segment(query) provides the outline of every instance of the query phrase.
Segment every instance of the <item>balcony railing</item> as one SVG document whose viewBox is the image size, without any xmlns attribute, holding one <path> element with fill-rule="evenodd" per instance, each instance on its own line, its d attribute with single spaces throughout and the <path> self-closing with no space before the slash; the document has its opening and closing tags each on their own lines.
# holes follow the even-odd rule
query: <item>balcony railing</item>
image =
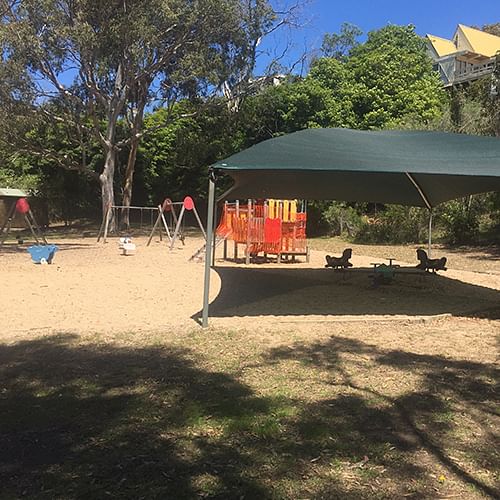
<svg viewBox="0 0 500 500">
<path fill-rule="evenodd" d="M 493 73 L 496 64 L 492 63 L 482 67 L 465 70 L 457 70 L 448 72 L 447 79 L 448 80 L 445 84 L 446 87 L 465 82 L 475 80 L 483 76 Z M 443 71 L 444 75 L 447 73 Z"/>
</svg>

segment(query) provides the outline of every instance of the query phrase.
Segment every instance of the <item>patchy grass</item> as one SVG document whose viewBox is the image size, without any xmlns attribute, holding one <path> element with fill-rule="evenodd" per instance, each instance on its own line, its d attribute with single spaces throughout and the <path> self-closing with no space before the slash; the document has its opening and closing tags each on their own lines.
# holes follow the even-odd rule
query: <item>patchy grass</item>
<svg viewBox="0 0 500 500">
<path fill-rule="evenodd" d="M 500 457 L 494 440 L 499 427 L 498 369 L 492 347 L 498 334 L 498 321 L 449 318 L 436 323 L 375 325 L 311 326 L 311 331 L 275 333 L 221 330 L 147 333 L 141 339 L 133 332 L 100 338 L 66 334 L 41 336 L 33 334 L 24 341 L 0 345 L 0 481 L 2 498 L 283 498 L 485 498 L 498 496 Z"/>
</svg>

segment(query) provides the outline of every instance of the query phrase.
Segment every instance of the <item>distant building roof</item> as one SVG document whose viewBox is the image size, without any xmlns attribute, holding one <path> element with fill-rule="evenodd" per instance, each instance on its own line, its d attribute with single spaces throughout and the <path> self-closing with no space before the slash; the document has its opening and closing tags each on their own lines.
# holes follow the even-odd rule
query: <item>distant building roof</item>
<svg viewBox="0 0 500 500">
<path fill-rule="evenodd" d="M 489 57 L 493 57 L 500 49 L 500 37 L 472 28 L 459 24 L 457 28 L 461 29 L 464 35 L 471 46 L 473 52 Z"/>
<path fill-rule="evenodd" d="M 428 34 L 427 37 L 431 43 L 438 56 L 441 57 L 451 54 L 457 51 L 457 48 L 453 42 L 453 41 L 436 36 Z"/>
<path fill-rule="evenodd" d="M 489 58 L 493 57 L 496 53 L 500 51 L 500 37 L 490 34 L 474 28 L 459 24 L 456 30 L 452 40 L 445 39 L 428 33 L 427 38 L 438 57 L 442 57 L 464 51 L 471 52 Z"/>
</svg>

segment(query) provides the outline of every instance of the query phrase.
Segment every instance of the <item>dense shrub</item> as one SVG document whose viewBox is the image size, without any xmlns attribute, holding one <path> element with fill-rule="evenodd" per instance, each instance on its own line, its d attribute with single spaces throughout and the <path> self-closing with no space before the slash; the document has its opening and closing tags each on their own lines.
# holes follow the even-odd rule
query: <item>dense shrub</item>
<svg viewBox="0 0 500 500">
<path fill-rule="evenodd" d="M 472 198 L 468 203 L 463 200 L 454 200 L 447 203 L 443 206 L 439 217 L 443 228 L 443 237 L 448 243 L 457 244 L 473 243 L 477 242 L 479 231 L 479 217 L 480 213 L 476 204 L 472 204 Z"/>
<path fill-rule="evenodd" d="M 448 202 L 439 207 L 437 212 L 438 222 L 442 230 L 442 237 L 445 242 L 452 244 L 465 244 L 498 243 L 500 240 L 500 197 L 498 193 L 490 193 L 488 194 L 476 195 L 461 199 Z"/>
<path fill-rule="evenodd" d="M 366 224 L 365 218 L 358 211 L 357 207 L 343 202 L 331 202 L 326 208 L 323 213 L 323 218 L 329 229 L 330 234 L 337 236 L 346 235 L 351 238 L 355 237 L 363 226 Z"/>
<path fill-rule="evenodd" d="M 422 208 L 397 205 L 389 205 L 377 214 L 377 216 L 361 225 L 355 236 L 355 241 L 362 243 L 420 243 L 426 239 L 428 223 L 428 211 Z"/>
</svg>

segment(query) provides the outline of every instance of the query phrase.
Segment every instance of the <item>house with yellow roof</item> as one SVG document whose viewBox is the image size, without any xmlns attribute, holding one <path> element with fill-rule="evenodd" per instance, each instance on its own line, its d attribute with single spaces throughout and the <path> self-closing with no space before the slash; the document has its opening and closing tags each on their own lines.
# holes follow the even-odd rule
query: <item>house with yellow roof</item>
<svg viewBox="0 0 500 500">
<path fill-rule="evenodd" d="M 439 72 L 445 87 L 452 86 L 456 84 L 469 82 L 493 72 L 495 67 L 497 57 L 500 53 L 500 37 L 463 25 L 459 24 L 451 40 L 428 34 L 426 38 L 428 52 L 435 64 L 435 69 Z"/>
</svg>

